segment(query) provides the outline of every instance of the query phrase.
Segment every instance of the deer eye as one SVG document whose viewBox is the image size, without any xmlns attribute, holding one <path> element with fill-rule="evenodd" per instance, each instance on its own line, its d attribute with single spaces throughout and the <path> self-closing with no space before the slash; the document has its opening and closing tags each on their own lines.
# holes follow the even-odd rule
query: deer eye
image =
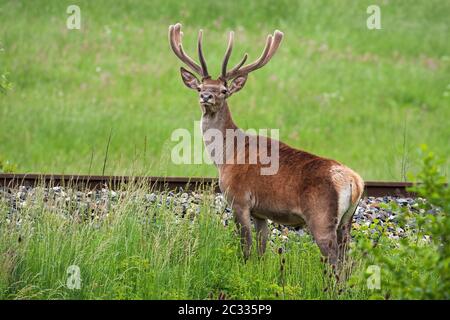
<svg viewBox="0 0 450 320">
<path fill-rule="evenodd" d="M 201 88 L 199 87 L 197 87 L 197 91 L 200 92 L 201 92 Z"/>
<path fill-rule="evenodd" d="M 227 94 L 228 90 L 226 89 L 222 89 L 221 92 L 223 94 Z"/>
</svg>

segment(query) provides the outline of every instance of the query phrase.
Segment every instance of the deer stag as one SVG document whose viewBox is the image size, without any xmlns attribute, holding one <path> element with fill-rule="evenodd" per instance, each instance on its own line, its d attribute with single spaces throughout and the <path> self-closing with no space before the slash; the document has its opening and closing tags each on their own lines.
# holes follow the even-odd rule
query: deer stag
<svg viewBox="0 0 450 320">
<path fill-rule="evenodd" d="M 265 251 L 268 234 L 267 218 L 284 225 L 299 226 L 307 225 L 322 253 L 329 263 L 335 265 L 342 259 L 349 236 L 352 217 L 363 192 L 364 184 L 362 178 L 349 168 L 334 160 L 323 158 L 291 147 L 279 141 L 275 141 L 278 148 L 278 171 L 270 175 L 261 174 L 260 170 L 264 165 L 260 160 L 261 145 L 256 150 L 258 160 L 254 163 L 237 164 L 233 162 L 222 160 L 242 156 L 246 159 L 254 156 L 248 142 L 256 137 L 239 129 L 233 121 L 227 101 L 229 97 L 243 88 L 249 73 L 266 65 L 277 51 L 284 34 L 277 30 L 267 38 L 263 52 L 257 60 L 244 66 L 247 59 L 247 53 L 238 64 L 228 71 L 227 66 L 233 47 L 234 34 L 230 31 L 228 44 L 222 65 L 221 75 L 215 80 L 209 75 L 202 49 L 202 29 L 198 36 L 198 53 L 200 65 L 187 55 L 183 48 L 181 40 L 181 23 L 169 26 L 169 39 L 171 47 L 177 57 L 202 78 L 200 80 L 191 72 L 181 67 L 181 76 L 184 83 L 188 88 L 198 91 L 202 113 L 201 128 L 205 145 L 219 171 L 219 187 L 232 207 L 241 238 L 241 243 L 245 260 L 249 257 L 252 243 L 251 226 L 251 217 L 255 223 L 258 247 L 258 252 L 261 256 Z M 205 134 L 211 129 L 221 132 L 225 142 L 222 149 L 212 148 L 212 140 Z M 233 140 L 244 138 L 245 144 L 239 147 Z M 269 143 L 269 152 L 273 151 L 273 139 L 266 138 Z M 231 139 L 227 134 L 227 129 L 236 132 Z"/>
</svg>

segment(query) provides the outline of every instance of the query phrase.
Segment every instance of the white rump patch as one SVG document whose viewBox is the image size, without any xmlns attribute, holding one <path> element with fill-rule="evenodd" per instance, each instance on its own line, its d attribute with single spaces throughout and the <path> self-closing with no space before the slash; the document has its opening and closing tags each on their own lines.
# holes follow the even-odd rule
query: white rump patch
<svg viewBox="0 0 450 320">
<path fill-rule="evenodd" d="M 350 183 L 340 189 L 338 197 L 338 224 L 340 224 L 342 219 L 344 215 L 349 209 L 351 206 L 352 187 Z"/>
<path fill-rule="evenodd" d="M 336 189 L 338 193 L 338 224 L 340 224 L 341 220 L 346 212 L 348 211 L 351 205 L 352 187 L 351 183 L 348 178 L 347 171 L 346 173 L 345 167 L 339 166 L 335 166 L 331 167 L 330 172 L 333 181 Z"/>
</svg>

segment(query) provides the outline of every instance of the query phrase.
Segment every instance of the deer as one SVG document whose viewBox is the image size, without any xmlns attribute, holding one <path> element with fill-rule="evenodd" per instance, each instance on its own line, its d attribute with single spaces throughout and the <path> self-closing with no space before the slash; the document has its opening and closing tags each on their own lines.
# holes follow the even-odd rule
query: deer
<svg viewBox="0 0 450 320">
<path fill-rule="evenodd" d="M 261 174 L 261 168 L 265 165 L 260 161 L 258 153 L 256 163 L 238 163 L 222 160 L 227 156 L 233 159 L 240 155 L 247 159 L 252 156 L 251 152 L 260 153 L 260 148 L 253 149 L 247 148 L 250 140 L 255 138 L 239 128 L 233 120 L 227 100 L 231 96 L 243 88 L 250 73 L 265 66 L 278 50 L 284 34 L 276 29 L 273 34 L 268 35 L 261 56 L 253 62 L 245 65 L 248 57 L 246 52 L 243 57 L 233 68 L 228 69 L 228 63 L 233 48 L 234 34 L 232 30 L 229 34 L 227 48 L 223 59 L 220 76 L 214 80 L 209 74 L 202 46 L 203 30 L 199 31 L 197 45 L 199 63 L 186 54 L 182 44 L 181 23 L 169 26 L 169 44 L 174 53 L 190 70 L 180 66 L 181 80 L 190 89 L 197 91 L 201 112 L 201 129 L 205 146 L 211 156 L 218 171 L 220 190 L 231 207 L 236 224 L 245 262 L 250 256 L 252 245 L 252 219 L 256 230 L 257 250 L 259 257 L 264 254 L 269 234 L 268 223 L 269 219 L 278 224 L 296 227 L 307 227 L 319 248 L 324 260 L 335 267 L 343 258 L 350 236 L 352 218 L 364 191 L 364 181 L 355 171 L 335 160 L 322 157 L 292 147 L 280 141 L 275 141 L 278 146 L 278 169 L 275 174 Z M 231 141 L 225 141 L 222 150 L 211 149 L 211 139 L 205 135 L 211 128 L 223 133 L 224 140 L 240 137 L 247 139 L 243 149 Z M 237 132 L 234 137 L 228 138 L 226 134 L 227 129 Z M 270 142 L 269 152 L 274 151 L 271 138 L 265 137 Z"/>
</svg>

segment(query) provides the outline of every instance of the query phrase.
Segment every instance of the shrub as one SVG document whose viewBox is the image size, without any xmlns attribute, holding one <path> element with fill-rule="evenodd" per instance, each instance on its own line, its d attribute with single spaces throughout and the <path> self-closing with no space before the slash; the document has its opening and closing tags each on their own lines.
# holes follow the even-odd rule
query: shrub
<svg viewBox="0 0 450 320">
<path fill-rule="evenodd" d="M 392 296 L 401 299 L 450 299 L 450 249 L 449 245 L 450 231 L 450 191 L 445 176 L 441 173 L 439 165 L 443 162 L 425 147 L 422 147 L 423 157 L 422 170 L 415 176 L 409 175 L 415 185 L 408 190 L 416 193 L 419 198 L 413 212 L 392 202 L 387 206 L 399 217 L 398 223 L 406 230 L 407 236 L 396 242 L 383 238 L 384 233 L 380 229 L 376 237 L 366 238 L 360 236 L 357 240 L 357 247 L 368 263 L 378 265 L 381 270 L 381 283 L 385 298 Z M 376 298 L 382 297 L 379 295 L 372 295 Z"/>
</svg>

